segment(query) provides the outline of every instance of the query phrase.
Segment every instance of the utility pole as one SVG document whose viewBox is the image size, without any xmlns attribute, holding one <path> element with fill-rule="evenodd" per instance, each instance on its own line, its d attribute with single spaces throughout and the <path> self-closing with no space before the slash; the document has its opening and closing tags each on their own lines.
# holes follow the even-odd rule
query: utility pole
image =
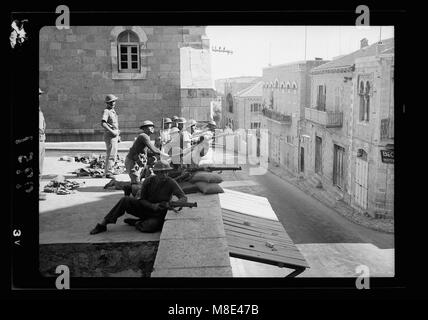
<svg viewBox="0 0 428 320">
<path fill-rule="evenodd" d="M 307 26 L 305 26 L 305 39 L 304 54 L 304 61 L 306 61 L 306 57 L 307 43 Z"/>
</svg>

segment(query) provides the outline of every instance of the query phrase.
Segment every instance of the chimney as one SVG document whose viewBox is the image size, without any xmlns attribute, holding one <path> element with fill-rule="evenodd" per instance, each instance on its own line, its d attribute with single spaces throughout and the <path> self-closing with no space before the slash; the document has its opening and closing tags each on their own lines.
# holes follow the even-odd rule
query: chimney
<svg viewBox="0 0 428 320">
<path fill-rule="evenodd" d="M 360 45 L 360 49 L 364 49 L 363 48 L 368 46 L 368 40 L 367 38 L 363 38 L 362 40 L 361 38 Z"/>
</svg>

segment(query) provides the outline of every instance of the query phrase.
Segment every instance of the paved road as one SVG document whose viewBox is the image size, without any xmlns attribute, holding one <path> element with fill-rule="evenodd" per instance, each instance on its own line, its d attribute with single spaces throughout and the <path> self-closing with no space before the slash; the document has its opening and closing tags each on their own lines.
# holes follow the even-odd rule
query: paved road
<svg viewBox="0 0 428 320">
<path fill-rule="evenodd" d="M 354 223 L 350 221 L 333 210 L 289 183 L 269 172 L 263 175 L 255 176 L 248 175 L 248 170 L 243 170 L 235 173 L 225 172 L 221 173 L 225 180 L 252 180 L 258 183 L 258 186 L 249 186 L 233 188 L 230 189 L 267 197 L 271 205 L 287 232 L 296 244 L 317 243 L 371 243 L 382 249 L 394 248 L 394 235 L 380 232 L 372 230 Z"/>
</svg>

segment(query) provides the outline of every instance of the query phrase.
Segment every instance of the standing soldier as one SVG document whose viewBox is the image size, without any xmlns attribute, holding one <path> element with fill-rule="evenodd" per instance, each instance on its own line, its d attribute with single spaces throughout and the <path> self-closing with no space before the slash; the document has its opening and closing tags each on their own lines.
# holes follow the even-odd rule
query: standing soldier
<svg viewBox="0 0 428 320">
<path fill-rule="evenodd" d="M 180 138 L 180 165 L 183 165 L 183 152 L 191 147 L 191 137 L 190 132 L 186 130 L 185 125 L 187 121 L 184 117 L 179 117 L 177 121 L 177 126 L 180 132 L 179 136 Z M 185 162 L 187 163 L 185 164 L 191 164 L 189 163 Z"/>
<path fill-rule="evenodd" d="M 41 183 L 40 185 L 43 168 L 43 167 L 45 152 L 45 145 L 46 135 L 45 137 L 46 124 L 45 119 L 43 113 L 40 108 L 40 102 L 39 104 L 39 190 L 41 185 Z M 39 192 L 39 200 L 45 200 L 46 198 L 46 194 L 42 192 Z M 44 93 L 39 87 L 39 101 L 40 99 L 40 95 Z"/>
<path fill-rule="evenodd" d="M 160 155 L 165 157 L 169 157 L 169 155 L 161 151 L 150 143 L 150 137 L 154 132 L 154 125 L 152 121 L 147 120 L 142 123 L 140 128 L 144 131 L 136 138 L 127 155 L 125 160 L 125 164 L 126 170 L 129 175 L 131 179 L 131 184 L 138 184 L 140 179 L 139 172 L 141 168 L 144 171 L 142 173 L 144 177 L 150 175 L 147 159 L 147 151 L 150 150 L 153 154 Z"/>
<path fill-rule="evenodd" d="M 160 131 L 160 141 L 162 146 L 169 142 L 171 138 L 170 135 L 170 133 L 172 122 L 170 118 L 164 118 L 163 121 L 163 130 Z"/>
<path fill-rule="evenodd" d="M 104 129 L 104 139 L 106 146 L 106 153 L 105 170 L 104 170 L 106 178 L 112 178 L 114 174 L 113 167 L 117 157 L 117 153 L 119 137 L 120 131 L 119 132 L 118 117 L 115 108 L 116 101 L 118 98 L 112 94 L 108 94 L 105 99 L 106 107 L 103 112 L 101 124 Z"/>
<path fill-rule="evenodd" d="M 173 116 L 172 119 L 172 121 L 171 128 L 178 127 L 178 126 L 177 122 L 179 118 L 177 116 Z"/>
</svg>

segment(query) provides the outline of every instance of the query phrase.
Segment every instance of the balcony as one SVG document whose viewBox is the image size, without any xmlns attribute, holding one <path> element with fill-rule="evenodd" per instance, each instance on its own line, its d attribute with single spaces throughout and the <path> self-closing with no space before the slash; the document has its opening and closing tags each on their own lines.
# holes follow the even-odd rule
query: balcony
<svg viewBox="0 0 428 320">
<path fill-rule="evenodd" d="M 305 119 L 322 125 L 328 128 L 338 128 L 342 127 L 343 123 L 343 112 L 325 111 L 323 111 L 311 108 L 305 108 Z"/>
<path fill-rule="evenodd" d="M 280 122 L 282 124 L 290 124 L 292 123 L 292 119 L 291 115 L 285 115 L 281 113 L 271 109 L 264 108 L 262 111 L 263 115 L 268 118 L 272 120 Z"/>
<path fill-rule="evenodd" d="M 394 139 L 394 124 L 393 119 L 389 118 L 384 118 L 386 119 L 381 119 L 380 138 L 380 140 L 385 140 Z"/>
</svg>

